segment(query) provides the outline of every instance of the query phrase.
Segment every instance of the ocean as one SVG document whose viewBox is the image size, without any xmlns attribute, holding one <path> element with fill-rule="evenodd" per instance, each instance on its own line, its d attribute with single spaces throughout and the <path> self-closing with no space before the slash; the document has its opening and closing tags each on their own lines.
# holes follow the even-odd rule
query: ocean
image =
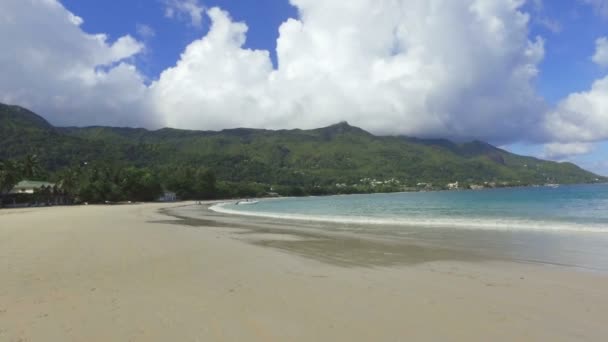
<svg viewBox="0 0 608 342">
<path fill-rule="evenodd" d="M 512 188 L 475 191 L 424 192 L 295 198 L 264 200 L 254 205 L 244 205 L 226 204 L 215 210 L 251 215 L 293 219 L 351 223 L 405 225 L 467 229 L 512 230 L 518 229 L 531 230 L 563 230 L 608 233 L 608 185 L 589 185 L 561 186 L 557 188 L 543 187 Z"/>
<path fill-rule="evenodd" d="M 530 187 L 480 190 L 476 191 L 451 191 L 381 194 L 275 199 L 262 200 L 255 205 L 239 205 L 228 203 L 215 206 L 212 210 L 229 214 L 247 215 L 320 224 L 326 223 L 326 229 L 377 236 L 393 239 L 416 239 L 450 248 L 471 250 L 504 258 L 533 262 L 579 267 L 593 270 L 608 271 L 608 184 L 571 185 L 556 187 Z"/>
</svg>

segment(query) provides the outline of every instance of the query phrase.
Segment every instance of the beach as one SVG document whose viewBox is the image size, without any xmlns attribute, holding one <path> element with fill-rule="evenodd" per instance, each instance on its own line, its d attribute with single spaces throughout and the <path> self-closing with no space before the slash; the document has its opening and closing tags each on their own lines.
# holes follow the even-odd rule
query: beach
<svg viewBox="0 0 608 342">
<path fill-rule="evenodd" d="M 493 341 L 539 341 L 604 340 L 608 334 L 608 274 L 576 268 L 496 258 L 416 242 L 397 244 L 372 238 L 324 233 L 321 225 L 312 230 L 291 221 L 272 221 L 214 213 L 192 203 L 40 208 L 0 211 L 0 341 L 401 341 L 408 340 Z M 197 212 L 196 217 L 186 215 L 188 210 Z"/>
</svg>

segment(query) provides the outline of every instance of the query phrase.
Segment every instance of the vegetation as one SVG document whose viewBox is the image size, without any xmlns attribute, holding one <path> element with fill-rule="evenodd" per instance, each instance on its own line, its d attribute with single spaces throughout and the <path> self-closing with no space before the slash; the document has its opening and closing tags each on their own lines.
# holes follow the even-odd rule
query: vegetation
<svg viewBox="0 0 608 342">
<path fill-rule="evenodd" d="M 449 183 L 459 182 L 460 187 L 479 186 L 512 186 L 551 183 L 580 183 L 601 182 L 607 179 L 581 169 L 574 164 L 552 162 L 512 154 L 483 142 L 455 143 L 445 140 L 427 140 L 396 136 L 378 137 L 344 122 L 316 130 L 285 130 L 275 131 L 248 129 L 232 129 L 219 132 L 164 129 L 153 131 L 142 129 L 101 127 L 63 128 L 54 127 L 39 116 L 23 108 L 0 104 L 0 160 L 6 160 L 0 170 L 1 190 L 6 191 L 15 181 L 12 163 L 17 159 L 24 168 L 17 178 L 45 178 L 57 182 L 76 199 L 93 202 L 128 200 L 152 200 L 164 189 L 174 191 L 183 199 L 201 199 L 225 197 L 246 197 L 273 194 L 295 196 L 446 188 Z"/>
<path fill-rule="evenodd" d="M 20 174 L 22 174 L 21 167 L 18 163 L 13 161 L 8 160 L 4 161 L 0 161 L 0 196 L 10 191 L 20 180 Z"/>
</svg>

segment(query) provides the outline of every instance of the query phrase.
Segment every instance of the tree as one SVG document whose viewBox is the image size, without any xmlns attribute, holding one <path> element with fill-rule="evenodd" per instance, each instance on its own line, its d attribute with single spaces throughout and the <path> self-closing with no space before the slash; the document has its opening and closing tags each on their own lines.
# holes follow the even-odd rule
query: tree
<svg viewBox="0 0 608 342">
<path fill-rule="evenodd" d="M 11 160 L 7 160 L 5 161 L 0 161 L 0 192 L 7 192 L 11 190 L 21 179 L 20 165 L 16 162 Z"/>
<path fill-rule="evenodd" d="M 162 188 L 158 178 L 146 169 L 140 169 L 133 167 L 129 167 L 121 172 L 120 179 L 120 188 L 121 196 L 124 200 L 145 201 L 153 201 L 161 194 Z"/>
<path fill-rule="evenodd" d="M 212 170 L 200 169 L 196 173 L 195 177 L 194 188 L 198 199 L 213 199 L 217 197 L 217 190 L 216 177 Z"/>
<path fill-rule="evenodd" d="M 85 168 L 83 168 L 83 173 L 79 180 L 78 193 L 79 199 L 85 202 L 100 203 L 107 201 L 117 201 L 120 196 L 119 186 L 116 184 L 114 168 L 110 165 L 99 163 L 97 164 L 89 165 Z"/>
<path fill-rule="evenodd" d="M 43 172 L 39 162 L 38 156 L 35 154 L 30 154 L 25 157 L 21 162 L 21 166 L 23 177 L 26 179 L 35 179 L 41 176 Z"/>
<path fill-rule="evenodd" d="M 0 161 L 0 204 L 1 206 L 5 195 L 12 190 L 15 185 L 21 180 L 21 173 L 20 166 L 17 162 L 10 160 L 6 160 L 4 161 Z"/>
<path fill-rule="evenodd" d="M 178 196 L 184 200 L 193 199 L 195 198 L 194 181 L 194 170 L 190 167 L 181 167 L 177 168 L 168 170 L 166 174 L 161 178 L 165 179 L 166 185 L 169 190 L 175 191 Z"/>
<path fill-rule="evenodd" d="M 78 166 L 73 166 L 64 170 L 59 174 L 58 179 L 58 183 L 61 190 L 68 196 L 73 198 L 77 197 L 80 191 L 82 172 L 81 168 Z"/>
</svg>

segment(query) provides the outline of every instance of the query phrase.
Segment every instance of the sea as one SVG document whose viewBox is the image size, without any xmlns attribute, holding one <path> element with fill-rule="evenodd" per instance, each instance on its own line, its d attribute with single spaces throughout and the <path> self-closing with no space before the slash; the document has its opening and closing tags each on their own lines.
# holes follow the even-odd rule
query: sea
<svg viewBox="0 0 608 342">
<path fill-rule="evenodd" d="M 326 223 L 327 229 L 370 235 L 375 235 L 391 239 L 416 239 L 446 247 L 468 250 L 513 260 L 577 267 L 590 270 L 608 272 L 608 184 L 564 185 L 556 187 L 529 187 L 460 191 L 419 192 L 274 199 L 262 200 L 255 204 L 239 205 L 234 202 L 213 206 L 212 210 L 228 214 L 243 215 L 304 222 Z"/>
</svg>

